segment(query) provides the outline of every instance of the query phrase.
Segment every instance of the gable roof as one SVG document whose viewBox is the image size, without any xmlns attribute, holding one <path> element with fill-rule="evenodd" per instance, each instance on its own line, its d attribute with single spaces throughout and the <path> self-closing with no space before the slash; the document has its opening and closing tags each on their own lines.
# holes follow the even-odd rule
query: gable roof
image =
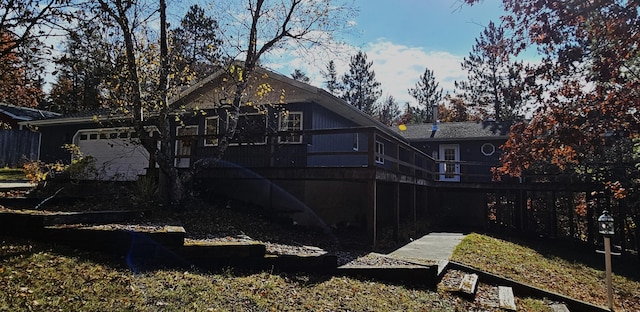
<svg viewBox="0 0 640 312">
<path fill-rule="evenodd" d="M 26 121 L 37 120 L 61 116 L 61 114 L 43 110 L 33 108 L 16 106 L 9 104 L 4 103 L 0 103 L 0 113 L 4 114 L 13 119 L 17 121 Z"/>
<path fill-rule="evenodd" d="M 257 67 L 254 73 L 273 84 L 286 90 L 286 94 L 284 98 L 285 104 L 310 102 L 315 103 L 349 120 L 362 127 L 375 127 L 390 136 L 405 141 L 403 136 L 345 101 L 324 90 L 263 68 Z M 214 88 L 222 83 L 227 71 L 221 69 L 182 91 L 179 95 L 169 100 L 169 105 L 196 105 L 201 109 L 215 108 L 224 95 L 213 92 Z M 111 119 L 126 118 L 123 116 L 113 115 L 107 110 L 66 116 L 58 116 L 27 123 L 33 125 L 82 123 L 92 121 L 96 117 L 100 119 L 107 118 Z M 272 101 L 267 100 L 262 101 L 266 104 L 278 102 L 278 100 Z M 279 90 L 275 86 L 273 89 Z"/>
<path fill-rule="evenodd" d="M 404 137 L 372 117 L 325 90 L 263 68 L 256 68 L 255 72 L 271 84 L 277 90 L 276 86 L 286 88 L 286 94 L 284 98 L 285 104 L 290 103 L 295 103 L 312 102 L 347 119 L 363 127 L 376 127 L 387 134 L 403 141 L 406 141 Z M 224 97 L 218 94 L 214 95 L 208 94 L 221 80 L 226 71 L 220 70 L 187 89 L 170 102 L 173 104 L 184 104 L 193 103 L 199 98 L 208 97 L 207 101 L 202 103 L 198 108 L 214 108 L 216 104 Z M 267 99 L 264 103 L 268 103 Z"/>
<path fill-rule="evenodd" d="M 433 132 L 433 124 L 429 123 L 417 124 L 410 124 L 406 125 L 407 128 L 404 132 L 394 127 L 394 131 L 400 134 L 409 141 L 440 141 L 445 140 L 449 141 L 485 139 L 489 138 L 496 139 L 507 139 L 512 122 L 505 122 L 483 121 L 481 122 L 446 122 L 437 124 L 437 129 Z"/>
</svg>

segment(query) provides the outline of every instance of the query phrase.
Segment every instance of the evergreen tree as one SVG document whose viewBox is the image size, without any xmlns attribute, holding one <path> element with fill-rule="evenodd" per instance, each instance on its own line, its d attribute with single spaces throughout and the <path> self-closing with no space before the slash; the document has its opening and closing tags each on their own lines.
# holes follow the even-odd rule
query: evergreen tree
<svg viewBox="0 0 640 312">
<path fill-rule="evenodd" d="M 196 80 L 200 80 L 214 72 L 221 58 L 219 47 L 222 45 L 222 41 L 218 38 L 219 26 L 216 20 L 206 15 L 204 9 L 197 5 L 192 5 L 189 10 L 182 19 L 179 27 L 172 30 L 173 56 L 174 61 L 177 72 L 184 72 L 187 67 L 186 72 L 194 72 Z M 177 79 L 185 80 L 185 77 L 179 76 Z M 180 81 L 184 83 L 189 81 Z"/>
<path fill-rule="evenodd" d="M 401 113 L 400 109 L 398 104 L 393 96 L 389 95 L 385 99 L 380 107 L 377 111 L 376 118 L 382 123 L 388 126 L 390 126 L 397 120 Z"/>
<path fill-rule="evenodd" d="M 118 59 L 110 53 L 116 50 L 113 45 L 106 41 L 103 31 L 92 21 L 81 21 L 76 31 L 69 33 L 66 40 L 64 54 L 56 60 L 56 79 L 49 94 L 49 103 L 46 108 L 50 110 L 65 113 L 71 113 L 95 109 L 102 106 L 108 106 L 106 99 L 102 96 L 108 84 L 118 83 L 110 80 L 116 75 L 116 70 L 119 66 L 111 60 Z M 111 88 L 108 92 L 115 92 Z"/>
<path fill-rule="evenodd" d="M 330 60 L 326 67 L 326 71 L 322 71 L 322 74 L 325 80 L 325 84 L 328 91 L 334 95 L 339 95 L 337 94 L 340 90 L 340 85 L 338 81 L 337 74 L 335 67 L 335 64 L 333 60 Z"/>
<path fill-rule="evenodd" d="M 463 97 L 471 106 L 491 107 L 496 120 L 512 119 L 520 114 L 520 109 L 524 106 L 525 98 L 524 81 L 521 74 L 523 69 L 522 63 L 510 62 L 509 42 L 504 33 L 504 29 L 490 22 L 475 43 L 468 57 L 463 60 L 462 66 L 468 73 L 468 81 L 456 82 L 456 87 L 464 91 Z"/>
<path fill-rule="evenodd" d="M 310 79 L 302 70 L 298 69 L 294 69 L 294 71 L 291 75 L 292 78 L 298 81 L 304 82 L 305 83 L 309 83 L 310 81 Z"/>
<path fill-rule="evenodd" d="M 416 84 L 415 87 L 408 90 L 409 94 L 417 100 L 419 107 L 415 108 L 420 110 L 425 114 L 423 121 L 426 122 L 434 122 L 437 116 L 434 116 L 434 112 L 437 108 L 438 103 L 442 98 L 442 88 L 438 89 L 439 85 L 436 81 L 432 71 L 426 68 L 424 73 Z"/>
<path fill-rule="evenodd" d="M 375 78 L 375 72 L 371 69 L 373 62 L 367 62 L 367 58 L 366 53 L 359 51 L 356 55 L 351 57 L 349 72 L 342 76 L 343 87 L 344 87 L 342 98 L 350 104 L 362 111 L 372 116 L 375 112 L 375 105 L 381 94 L 380 83 Z"/>
</svg>

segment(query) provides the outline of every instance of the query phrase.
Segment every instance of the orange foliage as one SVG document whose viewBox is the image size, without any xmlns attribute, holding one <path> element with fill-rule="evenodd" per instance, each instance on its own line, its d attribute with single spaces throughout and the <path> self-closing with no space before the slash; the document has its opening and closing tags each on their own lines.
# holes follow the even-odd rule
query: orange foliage
<svg viewBox="0 0 640 312">
<path fill-rule="evenodd" d="M 39 100 L 43 97 L 43 92 L 38 83 L 27 79 L 24 64 L 17 52 L 9 52 L 0 57 L 0 101 L 18 106 L 34 107 L 38 105 Z M 6 43 L 3 47 L 1 42 L 11 42 L 9 33 L 0 33 L 0 50 L 6 49 Z"/>
</svg>

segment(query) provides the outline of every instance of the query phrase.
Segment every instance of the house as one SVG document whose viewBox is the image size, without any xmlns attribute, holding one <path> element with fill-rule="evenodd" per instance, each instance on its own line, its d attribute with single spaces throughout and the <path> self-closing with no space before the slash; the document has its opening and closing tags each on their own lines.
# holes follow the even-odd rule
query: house
<svg viewBox="0 0 640 312">
<path fill-rule="evenodd" d="M 486 228 L 486 222 L 489 213 L 487 209 L 489 203 L 495 200 L 496 194 L 506 185 L 513 187 L 513 183 L 499 183 L 493 180 L 491 168 L 500 165 L 501 145 L 506 142 L 512 122 L 477 121 L 467 122 L 448 122 L 433 124 L 429 123 L 405 125 L 404 130 L 394 129 L 400 134 L 414 147 L 425 154 L 430 155 L 435 162 L 432 169 L 434 182 L 428 190 L 431 205 L 437 207 L 438 223 L 443 226 L 453 226 L 471 228 Z"/>
<path fill-rule="evenodd" d="M 59 116 L 59 114 L 47 111 L 32 108 L 16 106 L 4 103 L 0 103 L 0 166 L 9 166 L 14 167 L 19 165 L 23 160 L 38 160 L 39 154 L 40 134 L 23 127 L 20 122 L 30 121 Z"/>
<path fill-rule="evenodd" d="M 501 153 L 499 147 L 506 142 L 512 122 L 480 121 L 470 121 L 468 122 L 449 122 L 433 124 L 429 123 L 406 125 L 406 130 L 395 130 L 410 142 L 410 144 L 438 161 L 438 170 L 440 174 L 436 177 L 438 181 L 459 182 L 488 182 L 492 181 L 490 168 L 499 165 L 499 160 Z"/>
<path fill-rule="evenodd" d="M 389 228 L 397 235 L 402 224 L 428 219 L 435 214 L 433 202 L 435 184 L 446 181 L 451 173 L 440 179 L 441 173 L 431 151 L 421 144 L 420 130 L 416 128 L 416 136 L 409 136 L 412 130 L 402 133 L 386 126 L 326 91 L 260 68 L 256 80 L 246 92 L 237 127 L 237 131 L 217 167 L 201 171 L 196 178 L 196 189 L 205 196 L 226 196 L 266 207 L 274 215 L 292 219 L 295 223 L 366 230 L 374 243 L 379 231 Z M 84 153 L 94 156 L 105 174 L 103 178 L 133 180 L 151 167 L 148 154 L 136 141 L 135 134 L 115 117 L 97 112 L 92 114 L 47 119 L 24 123 L 40 130 L 43 136 L 41 155 L 42 161 L 70 160 L 68 154 L 59 148 L 64 144 L 75 143 Z M 181 93 L 170 103 L 187 111 L 174 122 L 172 131 L 175 167 L 186 170 L 199 160 L 216 155 L 220 137 L 226 133 L 229 122 L 227 112 L 234 85 L 227 83 L 226 71 L 219 71 Z"/>
</svg>

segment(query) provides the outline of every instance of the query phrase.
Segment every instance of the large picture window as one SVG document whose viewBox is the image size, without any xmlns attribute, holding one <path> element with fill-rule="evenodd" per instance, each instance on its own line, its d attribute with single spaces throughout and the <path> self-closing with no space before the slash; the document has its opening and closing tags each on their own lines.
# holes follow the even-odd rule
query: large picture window
<svg viewBox="0 0 640 312">
<path fill-rule="evenodd" d="M 216 115 L 216 117 L 209 117 L 205 119 L 205 135 L 204 146 L 217 146 L 219 141 L 218 137 L 219 133 L 219 119 Z"/>
<path fill-rule="evenodd" d="M 289 112 L 282 116 L 281 115 L 280 120 L 279 131 L 286 132 L 290 132 L 283 135 L 279 136 L 279 143 L 302 143 L 302 135 L 299 131 L 303 130 L 303 112 Z"/>
<path fill-rule="evenodd" d="M 248 144 L 266 144 L 266 114 L 243 114 L 238 117 L 238 121 L 235 133 L 230 142 L 230 143 L 235 145 Z"/>
</svg>

